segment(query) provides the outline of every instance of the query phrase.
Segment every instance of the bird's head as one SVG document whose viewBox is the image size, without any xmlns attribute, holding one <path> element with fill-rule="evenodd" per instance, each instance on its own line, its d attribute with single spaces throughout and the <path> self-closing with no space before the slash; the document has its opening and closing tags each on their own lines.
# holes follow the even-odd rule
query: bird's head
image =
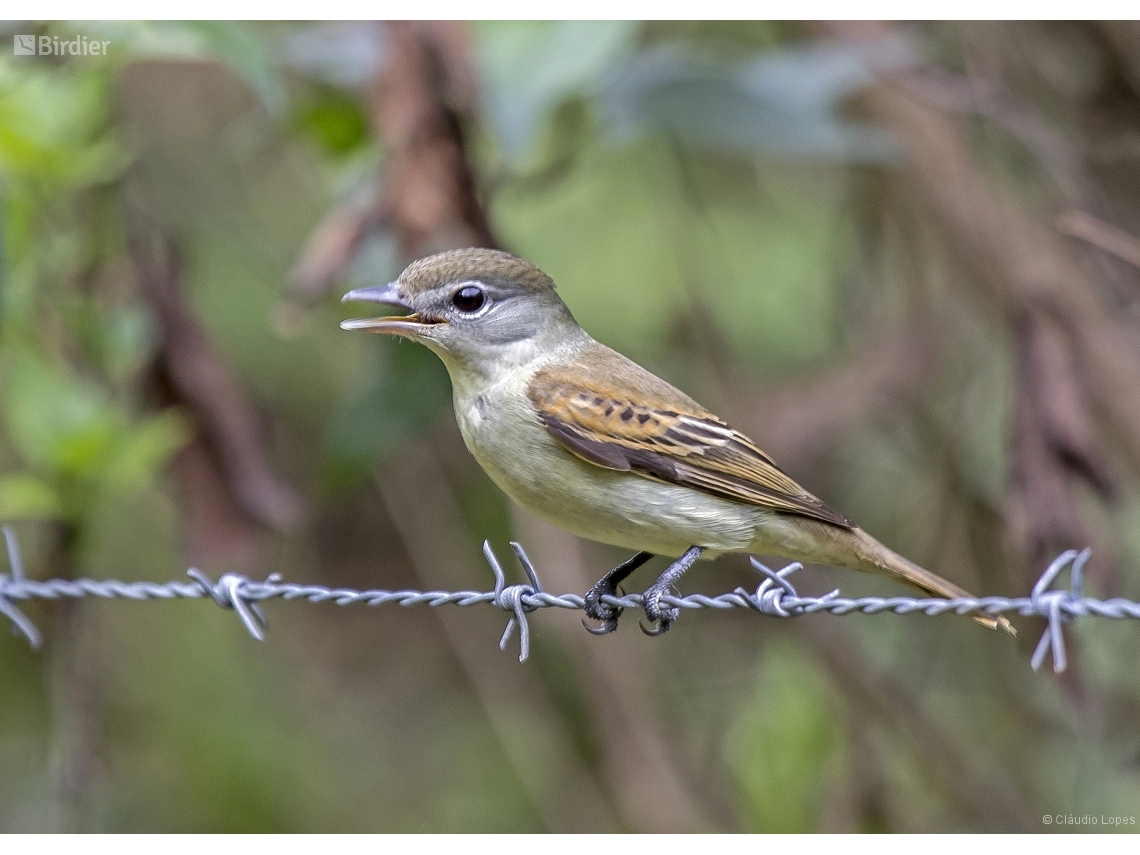
<svg viewBox="0 0 1140 855">
<path fill-rule="evenodd" d="M 503 251 L 471 248 L 440 253 L 411 263 L 393 283 L 349 291 L 342 300 L 374 302 L 407 310 L 410 314 L 342 321 L 341 328 L 399 335 L 424 344 L 440 355 L 449 368 L 460 365 L 488 371 L 526 361 L 533 352 L 555 346 L 561 340 L 581 333 L 577 323 L 554 289 L 553 281 L 534 264 Z"/>
</svg>

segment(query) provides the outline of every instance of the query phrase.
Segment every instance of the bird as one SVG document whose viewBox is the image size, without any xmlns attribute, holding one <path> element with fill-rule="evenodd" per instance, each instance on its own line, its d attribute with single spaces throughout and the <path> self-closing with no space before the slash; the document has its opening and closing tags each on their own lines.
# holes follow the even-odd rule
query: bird
<svg viewBox="0 0 1140 855">
<path fill-rule="evenodd" d="M 679 612 L 661 601 L 698 558 L 709 559 L 725 553 L 755 553 L 887 575 L 934 596 L 949 599 L 972 596 L 966 590 L 897 554 L 794 481 L 755 442 L 669 383 L 586 333 L 556 291 L 552 279 L 532 262 L 498 249 L 464 248 L 431 255 L 409 264 L 394 282 L 348 291 L 342 301 L 366 301 L 404 310 L 408 314 L 343 320 L 342 329 L 400 336 L 422 344 L 439 356 L 450 375 L 456 419 L 465 445 L 493 482 L 518 504 L 551 523 L 585 538 L 635 551 L 633 556 L 604 575 L 585 595 L 585 614 L 600 625 L 586 628 L 600 635 L 616 630 L 622 609 L 605 601 L 632 572 L 656 555 L 673 561 L 642 596 L 650 636 L 668 631 Z M 1006 618 L 975 611 L 970 616 L 985 626 L 1014 632 Z"/>
</svg>

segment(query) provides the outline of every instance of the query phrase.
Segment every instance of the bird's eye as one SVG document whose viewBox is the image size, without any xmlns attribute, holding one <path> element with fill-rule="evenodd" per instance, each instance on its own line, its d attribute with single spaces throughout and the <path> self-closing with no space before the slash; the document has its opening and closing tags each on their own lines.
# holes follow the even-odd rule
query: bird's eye
<svg viewBox="0 0 1140 855">
<path fill-rule="evenodd" d="M 462 312 L 467 313 L 473 313 L 482 308 L 485 302 L 485 295 L 482 289 L 472 285 L 468 285 L 458 290 L 454 295 L 452 300 L 454 305 Z"/>
</svg>

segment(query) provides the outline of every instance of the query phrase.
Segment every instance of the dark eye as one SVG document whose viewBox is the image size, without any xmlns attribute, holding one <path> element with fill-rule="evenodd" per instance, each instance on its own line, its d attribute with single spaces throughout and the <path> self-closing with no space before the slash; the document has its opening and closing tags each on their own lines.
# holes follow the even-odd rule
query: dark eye
<svg viewBox="0 0 1140 855">
<path fill-rule="evenodd" d="M 453 297 L 453 303 L 461 312 L 470 313 L 477 312 L 484 304 L 486 299 L 483 290 L 475 286 L 469 285 L 458 290 Z"/>
</svg>

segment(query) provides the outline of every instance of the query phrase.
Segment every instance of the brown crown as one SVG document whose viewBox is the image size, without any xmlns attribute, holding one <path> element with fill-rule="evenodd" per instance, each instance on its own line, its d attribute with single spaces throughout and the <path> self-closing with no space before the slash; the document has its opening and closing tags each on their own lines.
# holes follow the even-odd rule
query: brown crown
<svg viewBox="0 0 1140 855">
<path fill-rule="evenodd" d="M 466 248 L 441 253 L 417 260 L 408 266 L 399 277 L 400 287 L 408 294 L 419 294 L 448 283 L 468 279 L 484 281 L 495 279 L 510 281 L 532 292 L 552 290 L 554 285 L 550 277 L 532 263 L 506 252 L 481 248 Z"/>
</svg>

